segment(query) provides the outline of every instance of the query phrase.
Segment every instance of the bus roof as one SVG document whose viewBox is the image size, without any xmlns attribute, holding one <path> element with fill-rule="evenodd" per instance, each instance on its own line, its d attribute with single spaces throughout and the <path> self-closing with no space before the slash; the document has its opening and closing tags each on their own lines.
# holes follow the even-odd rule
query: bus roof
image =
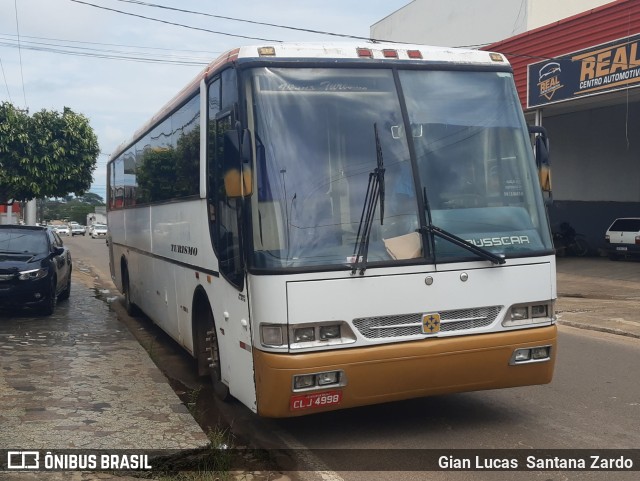
<svg viewBox="0 0 640 481">
<path fill-rule="evenodd" d="M 244 46 L 237 49 L 237 59 L 268 57 L 274 58 L 335 59 L 352 59 L 409 60 L 441 63 L 486 65 L 500 63 L 508 64 L 507 60 L 501 55 L 492 57 L 491 52 L 477 50 L 448 47 L 438 47 L 413 44 L 372 42 L 371 41 L 323 43 L 277 43 L 273 44 Z"/>
<path fill-rule="evenodd" d="M 366 41 L 351 41 L 349 42 L 321 43 L 272 43 L 244 46 L 230 50 L 224 53 L 206 67 L 155 115 L 138 130 L 132 138 L 118 146 L 112 154 L 111 158 L 121 154 L 123 150 L 153 125 L 169 114 L 198 91 L 201 82 L 212 77 L 227 64 L 255 60 L 284 60 L 288 59 L 325 60 L 350 60 L 368 62 L 406 62 L 431 64 L 469 66 L 492 66 L 508 67 L 509 63 L 504 55 L 487 51 L 448 47 L 440 47 L 412 44 Z"/>
</svg>

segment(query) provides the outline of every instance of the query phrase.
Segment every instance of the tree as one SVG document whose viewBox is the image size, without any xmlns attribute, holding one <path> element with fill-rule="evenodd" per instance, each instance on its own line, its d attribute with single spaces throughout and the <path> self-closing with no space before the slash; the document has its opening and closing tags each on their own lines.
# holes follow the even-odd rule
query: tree
<svg viewBox="0 0 640 481">
<path fill-rule="evenodd" d="M 47 200 L 42 202 L 42 220 L 48 221 L 57 220 L 75 221 L 81 224 L 85 224 L 88 214 L 94 213 L 96 207 L 85 202 L 80 198 L 76 198 L 64 203 L 56 200 Z"/>
<path fill-rule="evenodd" d="M 14 108 L 11 104 L 5 102 L 0 105 L 0 203 L 6 203 L 8 199 L 25 200 L 40 197 L 63 197 L 71 193 L 82 195 L 89 189 L 99 150 L 97 138 L 86 117 L 75 113 L 66 106 L 62 112 L 42 110 L 30 117 Z"/>
<path fill-rule="evenodd" d="M 104 205 L 104 200 L 100 195 L 90 192 L 88 192 L 83 195 L 78 197 L 78 200 L 84 203 L 94 206 L 100 206 Z"/>
<path fill-rule="evenodd" d="M 8 200 L 16 198 L 20 199 L 22 195 L 18 185 L 27 174 L 23 167 L 30 155 L 30 147 L 28 133 L 28 127 L 29 117 L 5 101 L 0 106 L 0 204 L 5 204 Z"/>
</svg>

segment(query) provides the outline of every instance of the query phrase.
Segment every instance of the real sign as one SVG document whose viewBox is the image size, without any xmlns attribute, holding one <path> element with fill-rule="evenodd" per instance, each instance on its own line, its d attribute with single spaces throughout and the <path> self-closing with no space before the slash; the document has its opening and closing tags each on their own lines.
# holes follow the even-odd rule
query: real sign
<svg viewBox="0 0 640 481">
<path fill-rule="evenodd" d="M 626 88 L 640 86 L 640 34 L 559 57 L 528 65 L 528 88 L 527 103 L 530 108 Z"/>
</svg>

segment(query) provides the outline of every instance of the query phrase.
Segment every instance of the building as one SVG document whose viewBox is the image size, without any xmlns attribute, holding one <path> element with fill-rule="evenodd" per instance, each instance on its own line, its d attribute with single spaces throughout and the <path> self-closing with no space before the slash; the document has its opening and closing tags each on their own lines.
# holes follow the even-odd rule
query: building
<svg viewBox="0 0 640 481">
<path fill-rule="evenodd" d="M 548 209 L 552 228 L 567 221 L 579 232 L 585 234 L 593 248 L 603 248 L 605 230 L 615 217 L 640 215 L 640 0 L 618 0 L 613 2 L 555 2 L 565 6 L 583 4 L 587 8 L 568 17 L 506 37 L 483 48 L 505 54 L 512 65 L 519 95 L 528 123 L 545 126 L 550 135 L 554 202 Z M 523 9 L 552 3 L 550 1 L 522 1 Z M 481 36 L 471 38 L 462 33 L 459 42 L 449 42 L 450 45 L 480 40 Z M 448 29 L 454 33 L 464 29 L 460 28 L 448 23 Z M 405 8 L 418 4 L 438 3 L 414 1 Z M 526 17 L 531 20 L 543 18 L 538 14 Z M 390 16 L 372 27 L 384 22 L 389 23 Z M 476 23 L 483 23 L 483 19 L 476 16 Z M 490 3 L 484 2 L 454 2 L 459 3 Z"/>
<path fill-rule="evenodd" d="M 86 226 L 90 226 L 94 224 L 107 224 L 106 206 L 98 206 L 94 208 L 94 213 L 87 214 Z"/>
<path fill-rule="evenodd" d="M 21 219 L 21 213 L 20 204 L 17 202 L 10 205 L 0 204 L 0 225 L 11 224 L 19 224 Z"/>
<path fill-rule="evenodd" d="M 447 0 L 414 0 L 373 25 L 370 29 L 371 38 L 440 46 L 477 46 L 490 44 L 551 23 L 605 4 L 612 0 Z"/>
</svg>

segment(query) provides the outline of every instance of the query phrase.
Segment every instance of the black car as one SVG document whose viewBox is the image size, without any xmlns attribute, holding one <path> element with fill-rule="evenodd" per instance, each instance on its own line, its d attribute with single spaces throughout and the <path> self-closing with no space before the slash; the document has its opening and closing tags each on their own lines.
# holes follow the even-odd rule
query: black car
<svg viewBox="0 0 640 481">
<path fill-rule="evenodd" d="M 53 314 L 57 301 L 69 298 L 71 287 L 72 260 L 69 250 L 64 245 L 58 234 L 44 227 L 11 225 L 0 225 L 0 306 L 15 307 L 35 307 L 46 315 Z"/>
</svg>

